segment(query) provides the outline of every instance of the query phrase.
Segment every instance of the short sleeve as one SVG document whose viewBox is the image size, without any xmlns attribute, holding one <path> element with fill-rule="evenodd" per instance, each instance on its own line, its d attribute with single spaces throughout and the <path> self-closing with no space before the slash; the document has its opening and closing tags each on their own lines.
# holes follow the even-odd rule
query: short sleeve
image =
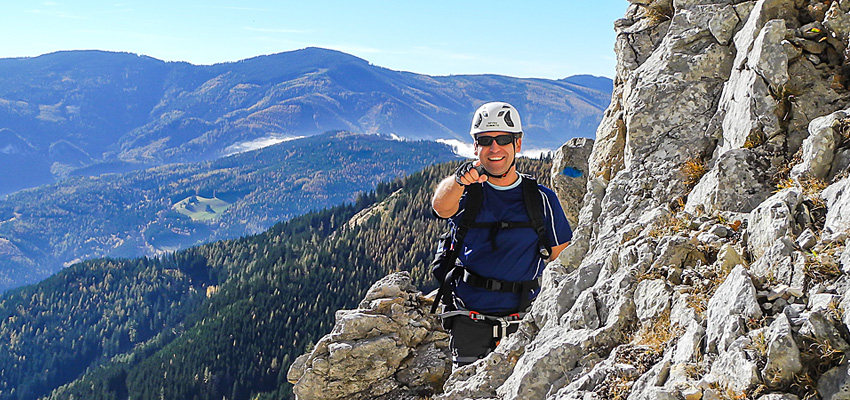
<svg viewBox="0 0 850 400">
<path fill-rule="evenodd" d="M 540 189 L 544 204 L 544 214 L 547 224 L 547 230 L 550 234 L 555 247 L 556 246 L 572 241 L 572 230 L 566 217 L 557 195 L 551 189 L 541 186 Z"/>
</svg>

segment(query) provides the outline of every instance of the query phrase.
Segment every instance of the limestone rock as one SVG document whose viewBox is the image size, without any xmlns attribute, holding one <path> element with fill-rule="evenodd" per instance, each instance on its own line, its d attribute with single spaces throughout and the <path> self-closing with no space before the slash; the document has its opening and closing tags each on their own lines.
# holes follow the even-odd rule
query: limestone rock
<svg viewBox="0 0 850 400">
<path fill-rule="evenodd" d="M 714 382 L 718 383 L 720 387 L 724 387 L 737 392 L 742 392 L 755 386 L 760 383 L 758 367 L 756 361 L 749 358 L 745 350 L 753 342 L 748 338 L 743 335 L 730 344 L 728 349 L 712 364 L 711 371 L 705 378 L 708 382 Z"/>
<path fill-rule="evenodd" d="M 730 77 L 724 84 L 723 91 L 714 119 L 720 122 L 720 130 L 721 141 L 715 150 L 715 159 L 730 149 L 743 148 L 747 143 L 753 144 L 763 139 L 768 139 L 780 134 L 782 130 L 776 115 L 777 102 L 772 98 L 767 82 L 773 85 L 786 81 L 788 76 L 788 61 L 782 42 L 785 36 L 780 30 L 785 22 L 780 22 L 778 18 L 794 14 L 792 2 L 780 0 L 759 0 L 755 4 L 742 28 L 734 35 L 734 46 L 737 50 Z"/>
<path fill-rule="evenodd" d="M 770 197 L 752 211 L 748 227 L 749 238 L 748 243 L 751 252 L 755 258 L 761 257 L 777 240 L 784 236 L 793 236 L 796 226 L 794 212 L 802 200 L 802 194 L 795 188 L 787 188 Z"/>
<path fill-rule="evenodd" d="M 817 238 L 814 232 L 810 228 L 806 228 L 798 237 L 796 243 L 798 246 L 804 250 L 810 250 L 817 242 Z"/>
<path fill-rule="evenodd" d="M 837 150 L 832 163 L 832 167 L 829 174 L 827 178 L 830 181 L 834 180 L 838 175 L 846 172 L 850 171 L 850 148 L 841 148 Z"/>
<path fill-rule="evenodd" d="M 439 391 L 451 370 L 451 360 L 448 350 L 448 336 L 440 330 L 437 318 L 427 310 L 430 305 L 411 284 L 409 273 L 399 272 L 388 276 L 372 285 L 358 310 L 342 310 L 336 313 L 337 321 L 331 333 L 320 339 L 311 353 L 300 356 L 289 369 L 288 380 L 295 385 L 293 390 L 299 399 L 367 399 L 383 396 L 408 399 L 424 399 Z"/>
<path fill-rule="evenodd" d="M 768 385 L 777 388 L 783 387 L 791 382 L 796 374 L 798 374 L 803 368 L 800 358 L 800 353 L 792 334 L 791 326 L 787 318 L 784 314 L 779 314 L 773 322 L 768 328 L 766 334 L 767 349 L 765 366 L 761 371 L 761 376 Z"/>
<path fill-rule="evenodd" d="M 751 265 L 750 271 L 754 280 L 760 285 L 774 284 L 779 285 L 788 285 L 802 290 L 805 259 L 801 252 L 795 250 L 793 241 L 787 236 L 783 236 L 779 238 L 767 249 L 762 256 Z"/>
<path fill-rule="evenodd" d="M 729 5 L 722 8 L 709 22 L 709 29 L 710 31 L 721 45 L 728 45 L 733 37 L 735 27 L 740 23 L 740 19 L 733 6 Z"/>
<path fill-rule="evenodd" d="M 830 317 L 827 316 L 828 311 L 824 310 L 818 310 L 810 313 L 800 329 L 800 335 L 812 338 L 818 343 L 827 344 L 833 349 L 840 352 L 846 352 L 850 350 L 850 346 L 833 323 Z"/>
<path fill-rule="evenodd" d="M 747 66 L 760 76 L 766 80 L 771 88 L 777 89 L 782 87 L 790 79 L 788 73 L 788 60 L 781 43 L 785 38 L 786 25 L 784 20 L 779 19 L 775 19 L 766 22 L 753 43 L 753 48 L 747 61 Z"/>
<path fill-rule="evenodd" d="M 689 195 L 684 209 L 689 212 L 694 212 L 700 205 L 706 213 L 711 214 L 718 211 L 750 212 L 772 193 L 774 186 L 764 178 L 764 172 L 769 166 L 769 162 L 763 159 L 750 149 L 733 149 L 722 154 L 709 172 L 705 174 Z"/>
<path fill-rule="evenodd" d="M 846 361 L 839 366 L 831 369 L 823 374 L 818 382 L 817 391 L 823 400 L 841 400 L 850 399 L 850 361 Z"/>
<path fill-rule="evenodd" d="M 809 136 L 803 141 L 802 152 L 802 162 L 793 167 L 791 173 L 791 177 L 796 179 L 811 178 L 825 179 L 830 171 L 832 162 L 835 154 L 836 140 L 836 135 L 834 131 L 833 126 L 837 125 L 838 121 L 847 117 L 847 110 L 843 111 L 838 111 L 823 117 L 815 118 L 809 125 Z"/>
<path fill-rule="evenodd" d="M 700 323 L 692 319 L 685 332 L 676 344 L 676 349 L 673 355 L 672 362 L 675 364 L 687 364 L 696 362 L 699 357 L 702 353 L 701 341 L 705 335 L 705 330 Z"/>
<path fill-rule="evenodd" d="M 638 283 L 635 293 L 635 306 L 638 319 L 642 321 L 648 321 L 659 316 L 662 313 L 670 310 L 670 302 L 671 290 L 667 285 L 665 281 L 660 279 L 655 279 L 651 280 L 645 280 Z"/>
<path fill-rule="evenodd" d="M 707 312 L 706 344 L 709 351 L 716 351 L 722 354 L 731 342 L 746 331 L 746 320 L 750 318 L 759 318 L 763 315 L 756 299 L 755 290 L 749 274 L 743 266 L 737 266 L 729 274 L 724 282 L 718 287 L 716 292 L 709 301 Z"/>
<path fill-rule="evenodd" d="M 842 11 L 839 5 L 839 2 L 833 2 L 828 10 L 825 14 L 823 25 L 826 27 L 845 43 L 848 43 L 848 39 L 850 39 L 850 16 L 846 11 Z"/>
<path fill-rule="evenodd" d="M 558 193 L 560 201 L 571 227 L 577 227 L 583 198 L 585 194 L 589 172 L 588 162 L 594 141 L 587 138 L 573 138 L 556 151 L 553 159 L 551 172 L 553 189 Z"/>
<path fill-rule="evenodd" d="M 845 248 L 840 257 L 839 262 L 842 270 L 845 274 L 850 273 L 850 239 L 849 237 L 845 243 Z"/>
<path fill-rule="evenodd" d="M 792 394 L 778 393 L 772 393 L 770 394 L 766 394 L 761 396 L 756 400 L 799 400 L 798 396 Z"/>
<path fill-rule="evenodd" d="M 831 185 L 824 190 L 822 195 L 828 208 L 824 229 L 825 235 L 838 240 L 843 234 L 845 238 L 850 234 L 850 178 L 845 178 L 840 181 Z"/>
</svg>

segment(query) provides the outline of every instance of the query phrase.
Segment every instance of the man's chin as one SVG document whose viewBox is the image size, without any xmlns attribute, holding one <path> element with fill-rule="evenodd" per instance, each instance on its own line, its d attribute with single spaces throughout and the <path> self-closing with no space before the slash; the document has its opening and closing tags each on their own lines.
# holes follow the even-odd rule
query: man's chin
<svg viewBox="0 0 850 400">
<path fill-rule="evenodd" d="M 499 176 L 506 174 L 508 172 L 509 168 L 505 169 L 504 167 L 498 169 L 494 168 L 489 168 L 485 167 L 488 173 L 492 175 Z"/>
</svg>

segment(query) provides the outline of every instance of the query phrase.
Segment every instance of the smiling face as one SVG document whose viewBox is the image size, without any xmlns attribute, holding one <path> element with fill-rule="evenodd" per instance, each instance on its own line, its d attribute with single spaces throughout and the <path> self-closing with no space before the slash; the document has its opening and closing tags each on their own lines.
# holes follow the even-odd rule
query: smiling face
<svg viewBox="0 0 850 400">
<path fill-rule="evenodd" d="M 505 145 L 499 145 L 495 140 L 490 146 L 482 146 L 476 143 L 475 146 L 475 155 L 478 156 L 482 166 L 490 173 L 496 175 L 502 175 L 507 173 L 513 169 L 515 170 L 514 161 L 516 155 L 521 149 L 522 137 L 516 139 L 516 143 L 509 143 Z M 502 179 L 490 177 L 490 181 L 495 184 L 505 183 L 499 181 L 512 181 L 506 183 L 510 184 L 515 178 L 515 174 L 510 174 Z M 483 136 L 497 137 L 497 136 L 509 134 L 504 132 L 484 132 L 477 135 L 478 137 Z"/>
</svg>

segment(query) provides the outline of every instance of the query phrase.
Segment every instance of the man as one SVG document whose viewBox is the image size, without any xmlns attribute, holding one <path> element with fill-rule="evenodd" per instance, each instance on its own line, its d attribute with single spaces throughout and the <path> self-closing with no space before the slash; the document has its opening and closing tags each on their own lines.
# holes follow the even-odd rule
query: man
<svg viewBox="0 0 850 400">
<path fill-rule="evenodd" d="M 485 356 L 494 349 L 502 337 L 516 330 L 517 324 L 539 290 L 538 280 L 547 262 L 556 258 L 569 243 L 572 233 L 555 192 L 516 172 L 516 157 L 522 146 L 522 129 L 518 111 L 508 103 L 494 102 L 482 105 L 474 115 L 470 132 L 477 160 L 463 163 L 455 173 L 439 183 L 431 200 L 435 215 L 448 220 L 453 237 L 446 247 L 454 251 L 448 263 L 451 272 L 434 273 L 445 282 L 439 292 L 448 312 L 441 315 L 452 336 L 453 361 L 458 365 L 465 365 Z"/>
</svg>

